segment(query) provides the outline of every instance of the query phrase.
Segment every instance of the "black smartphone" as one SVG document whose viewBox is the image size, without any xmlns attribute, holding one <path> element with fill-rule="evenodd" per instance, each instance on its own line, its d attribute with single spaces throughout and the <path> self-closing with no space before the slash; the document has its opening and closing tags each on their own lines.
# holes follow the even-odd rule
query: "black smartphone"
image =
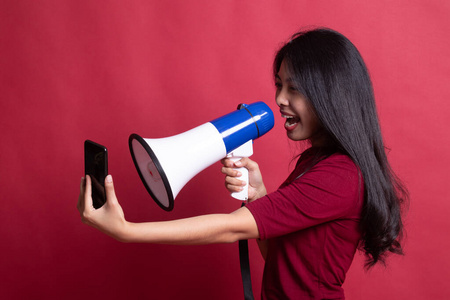
<svg viewBox="0 0 450 300">
<path fill-rule="evenodd" d="M 85 174 L 90 175 L 92 183 L 92 193 L 93 205 L 96 210 L 105 204 L 106 200 L 106 196 L 104 183 L 105 179 L 108 174 L 107 148 L 90 140 L 86 140 L 84 143 L 85 163 Z"/>
</svg>

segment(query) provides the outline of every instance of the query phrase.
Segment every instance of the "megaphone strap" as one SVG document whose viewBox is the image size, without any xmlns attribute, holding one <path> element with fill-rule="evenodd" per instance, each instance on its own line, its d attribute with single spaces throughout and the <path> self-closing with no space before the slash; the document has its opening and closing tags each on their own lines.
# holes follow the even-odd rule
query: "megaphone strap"
<svg viewBox="0 0 450 300">
<path fill-rule="evenodd" d="M 243 282 L 244 298 L 246 300 L 254 300 L 252 289 L 251 277 L 249 261 L 248 240 L 240 240 L 239 243 L 239 255 L 241 272 L 242 282 Z M 241 207 L 245 206 L 245 202 L 243 202 Z"/>
</svg>

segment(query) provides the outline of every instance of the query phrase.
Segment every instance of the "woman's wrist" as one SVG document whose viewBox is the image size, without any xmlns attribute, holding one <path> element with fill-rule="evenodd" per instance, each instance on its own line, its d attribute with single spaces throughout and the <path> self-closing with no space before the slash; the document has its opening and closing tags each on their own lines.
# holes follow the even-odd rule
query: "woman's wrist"
<svg viewBox="0 0 450 300">
<path fill-rule="evenodd" d="M 248 199 L 249 204 L 250 203 L 256 200 L 265 196 L 266 194 L 267 196 L 267 191 L 264 185 L 259 191 L 257 191 L 254 197 Z"/>
<path fill-rule="evenodd" d="M 132 223 L 129 222 L 125 220 L 123 220 L 121 225 L 115 230 L 112 232 L 105 232 L 117 240 L 124 243 L 128 243 L 133 242 L 133 228 Z"/>
</svg>

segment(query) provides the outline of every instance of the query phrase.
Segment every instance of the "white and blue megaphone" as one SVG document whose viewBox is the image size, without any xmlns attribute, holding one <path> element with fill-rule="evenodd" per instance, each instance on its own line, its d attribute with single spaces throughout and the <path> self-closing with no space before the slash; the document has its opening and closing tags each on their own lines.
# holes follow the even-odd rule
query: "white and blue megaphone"
<svg viewBox="0 0 450 300">
<path fill-rule="evenodd" d="M 130 135 L 129 140 L 130 152 L 141 179 L 150 195 L 160 207 L 167 211 L 171 211 L 174 206 L 174 199 L 186 183 L 198 173 L 218 161 L 227 156 L 234 160 L 238 160 L 244 157 L 250 157 L 253 153 L 252 141 L 263 135 L 274 127 L 274 116 L 270 108 L 264 102 L 257 102 L 249 105 L 240 104 L 237 110 L 185 132 L 174 136 L 156 139 L 145 139 L 136 134 Z M 240 179 L 244 180 L 247 184 L 242 192 L 231 194 L 235 199 L 248 200 L 248 172 L 246 168 L 240 168 L 242 175 Z"/>
</svg>

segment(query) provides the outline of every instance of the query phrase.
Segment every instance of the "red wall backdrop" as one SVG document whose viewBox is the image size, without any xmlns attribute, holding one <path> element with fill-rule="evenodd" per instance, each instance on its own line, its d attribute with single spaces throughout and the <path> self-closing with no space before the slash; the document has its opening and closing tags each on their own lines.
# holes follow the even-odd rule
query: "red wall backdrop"
<svg viewBox="0 0 450 300">
<path fill-rule="evenodd" d="M 361 51 L 371 71 L 383 130 L 392 165 L 411 190 L 411 203 L 407 216 L 406 257 L 392 257 L 387 268 L 377 267 L 369 272 L 363 272 L 361 255 L 352 264 L 345 286 L 347 299 L 450 299 L 450 261 L 448 257 L 450 220 L 449 166 L 450 140 L 448 131 L 450 108 L 449 76 L 450 70 L 449 56 L 450 4 L 447 0 L 355 1 L 118 1 L 0 1 L 0 204 L 0 298 L 5 299 L 239 299 L 242 295 L 238 262 L 237 245 L 181 246 L 122 244 L 82 224 L 76 209 L 80 178 L 83 174 L 83 140 L 90 138 L 109 147 L 110 171 L 115 179 L 116 192 L 129 221 L 167 220 L 207 213 L 231 212 L 240 206 L 225 191 L 219 164 L 210 167 L 191 180 L 177 197 L 173 213 L 164 212 L 149 198 L 133 166 L 127 143 L 128 136 L 134 132 L 146 137 L 165 137 L 187 130 L 231 111 L 241 102 L 266 101 L 276 113 L 271 64 L 276 48 L 299 28 L 311 25 L 329 26 L 347 35 Z M 276 114 L 276 128 L 255 143 L 255 159 L 260 163 L 268 188 L 272 191 L 287 176 L 296 147 L 287 142 L 281 120 Z M 263 264 L 255 245 L 250 244 L 254 293 L 259 297 Z"/>
</svg>

